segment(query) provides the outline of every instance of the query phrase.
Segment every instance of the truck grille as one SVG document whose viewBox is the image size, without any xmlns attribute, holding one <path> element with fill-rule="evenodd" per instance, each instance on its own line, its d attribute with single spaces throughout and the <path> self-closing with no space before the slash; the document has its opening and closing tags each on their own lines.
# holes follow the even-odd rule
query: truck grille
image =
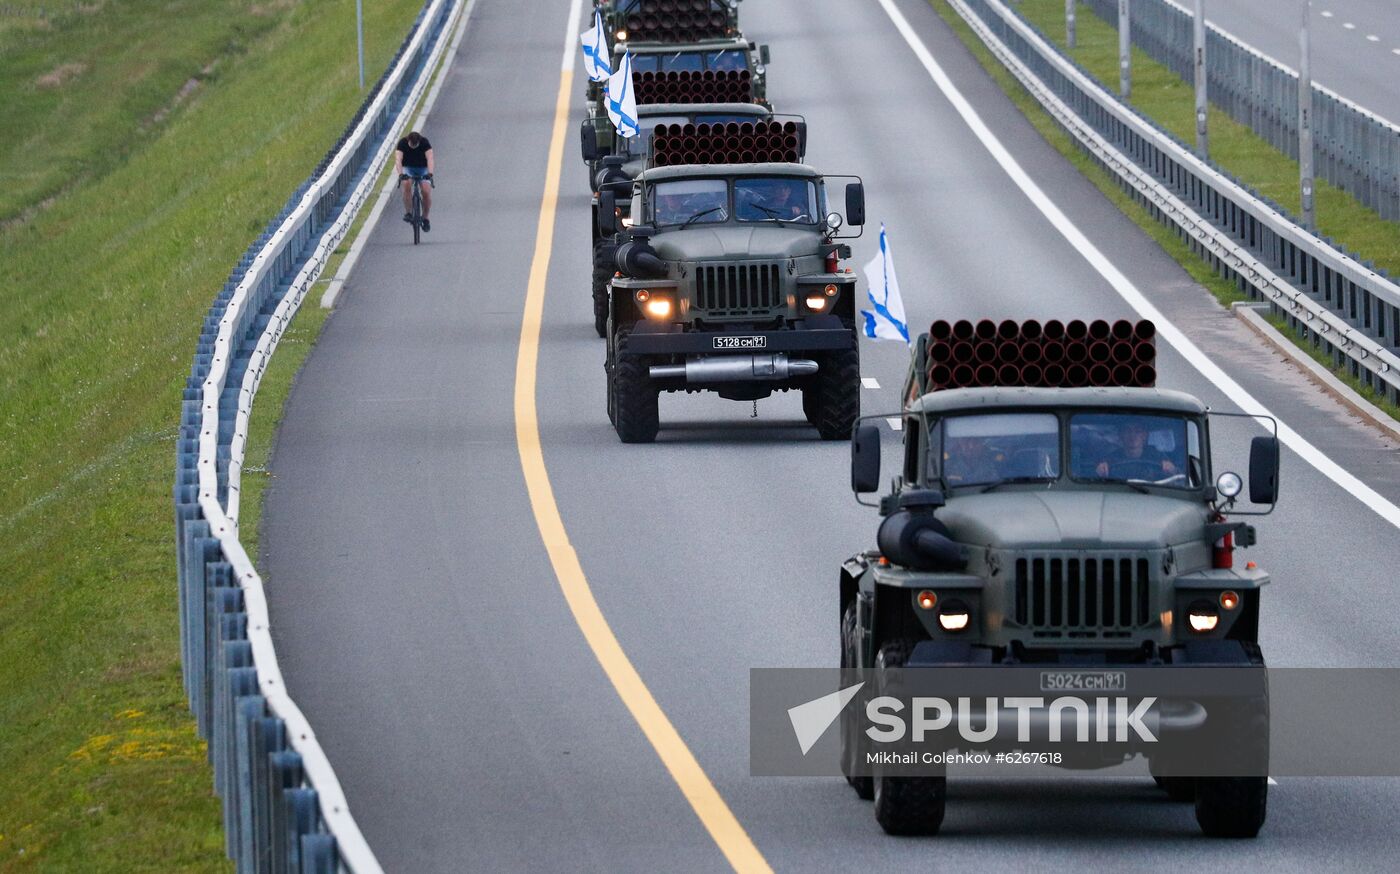
<svg viewBox="0 0 1400 874">
<path fill-rule="evenodd" d="M 1015 565 L 1015 601 L 1013 612 L 1016 624 L 1028 629 L 1038 638 L 1106 639 L 1131 636 L 1133 630 L 1147 626 L 1151 617 L 1149 576 L 1151 563 L 1143 556 L 1083 557 L 1046 556 L 1017 559 Z"/>
<path fill-rule="evenodd" d="M 758 264 L 739 264 L 700 266 L 696 268 L 696 308 L 714 316 L 727 316 L 766 314 L 783 304 L 782 285 L 780 279 L 780 265 L 772 263 Z"/>
</svg>

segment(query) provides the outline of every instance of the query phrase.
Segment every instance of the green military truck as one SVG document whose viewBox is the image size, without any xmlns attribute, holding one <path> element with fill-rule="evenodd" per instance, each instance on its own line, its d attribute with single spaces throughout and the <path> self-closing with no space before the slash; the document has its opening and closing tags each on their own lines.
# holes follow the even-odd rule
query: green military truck
<svg viewBox="0 0 1400 874">
<path fill-rule="evenodd" d="M 584 160 L 594 169 L 589 176 L 593 190 L 592 251 L 593 264 L 592 291 L 595 327 L 600 338 L 606 336 L 607 306 L 607 286 L 616 271 L 613 258 L 616 247 L 611 238 L 602 236 L 597 219 L 598 191 L 606 187 L 623 196 L 617 201 L 618 221 L 623 226 L 630 225 L 630 194 L 632 181 L 650 164 L 652 135 L 658 130 L 693 137 L 703 125 L 708 129 L 716 125 L 752 125 L 775 120 L 775 115 L 769 107 L 752 103 L 663 103 L 640 104 L 638 111 L 640 133 L 635 137 L 619 140 L 615 153 L 600 157 L 591 125 L 586 121 L 582 130 L 582 148 Z M 805 156 L 806 140 L 806 124 L 799 119 L 794 121 L 798 160 Z"/>
<path fill-rule="evenodd" d="M 839 264 L 851 251 L 840 240 L 842 227 L 861 227 L 865 220 L 864 188 L 857 177 L 828 177 L 794 160 L 797 126 L 776 121 L 754 125 L 701 126 L 694 137 L 681 134 L 653 137 L 651 165 L 632 184 L 629 227 L 617 224 L 616 193 L 602 190 L 598 218 L 602 235 L 617 238 L 613 257 L 617 275 L 610 280 L 607 347 L 608 415 L 623 442 L 651 442 L 659 432 L 658 393 L 713 391 L 730 400 L 756 401 L 776 391 L 801 390 L 805 415 L 824 439 L 847 439 L 859 411 L 859 357 L 855 318 L 856 275 Z M 845 216 L 827 209 L 828 182 L 845 178 Z"/>
<path fill-rule="evenodd" d="M 619 69 L 624 54 L 630 51 L 637 107 L 655 103 L 699 104 L 740 103 L 769 106 L 766 96 L 766 66 L 769 61 L 768 45 L 760 46 L 738 35 L 678 44 L 635 44 L 619 42 L 613 46 L 613 70 Z M 602 159 L 626 147 L 617 135 L 606 108 L 606 83 L 589 82 L 587 92 L 589 111 L 581 132 L 590 169 L 590 180 L 594 179 Z"/>
<path fill-rule="evenodd" d="M 731 36 L 738 33 L 738 11 L 740 0 L 595 0 L 594 7 L 601 15 L 610 38 L 617 41 L 677 43 L 691 40 Z"/>
<path fill-rule="evenodd" d="M 861 672 L 915 667 L 1009 669 L 1039 666 L 1073 673 L 1081 668 L 1177 671 L 1204 666 L 1233 668 L 1260 677 L 1264 664 L 1258 640 L 1265 570 L 1235 561 L 1234 549 L 1254 544 L 1255 530 L 1238 517 L 1262 514 L 1237 507 L 1244 480 L 1230 471 L 1212 475 L 1211 422 L 1221 415 L 1187 394 L 1153 388 L 1151 324 L 1068 323 L 1057 322 L 974 326 L 965 321 L 919 337 L 902 413 L 903 458 L 889 494 L 881 499 L 877 547 L 846 560 L 838 576 L 841 667 Z M 843 768 L 860 796 L 875 801 L 876 820 L 892 834 L 936 834 L 943 818 L 946 777 L 861 774 L 859 715 L 847 712 L 842 722 Z M 1163 771 L 1149 754 L 1154 778 L 1175 800 L 1194 801 L 1198 824 L 1209 835 L 1253 837 L 1265 821 L 1267 774 L 1192 777 Z M 1276 436 L 1253 437 L 1248 476 L 1251 503 L 1272 509 L 1277 497 L 1279 452 Z M 880 429 L 861 422 L 852 440 L 852 485 L 858 496 L 880 490 Z M 1237 733 L 1267 746 L 1267 701 Z M 1070 767 L 1110 767 L 1131 757 L 1109 748 L 1102 760 Z"/>
</svg>

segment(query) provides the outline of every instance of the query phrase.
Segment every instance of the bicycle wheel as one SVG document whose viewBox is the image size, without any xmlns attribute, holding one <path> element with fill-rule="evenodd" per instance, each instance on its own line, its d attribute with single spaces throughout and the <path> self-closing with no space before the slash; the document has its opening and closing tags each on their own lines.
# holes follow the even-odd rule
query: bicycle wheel
<svg viewBox="0 0 1400 874">
<path fill-rule="evenodd" d="M 414 245 L 418 245 L 420 241 L 421 225 L 422 219 L 421 184 L 416 179 L 413 186 L 413 239 Z"/>
</svg>

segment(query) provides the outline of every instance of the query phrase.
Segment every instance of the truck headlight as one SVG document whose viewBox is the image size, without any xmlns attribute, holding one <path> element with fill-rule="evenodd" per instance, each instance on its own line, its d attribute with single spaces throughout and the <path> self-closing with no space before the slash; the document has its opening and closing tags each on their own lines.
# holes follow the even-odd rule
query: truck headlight
<svg viewBox="0 0 1400 874">
<path fill-rule="evenodd" d="M 804 304 L 808 310 L 817 313 L 824 312 L 831 304 L 839 293 L 839 287 L 835 284 L 828 284 L 820 289 L 810 289 L 805 293 Z"/>
<path fill-rule="evenodd" d="M 965 630 L 970 624 L 970 610 L 963 602 L 956 600 L 945 602 L 938 616 L 939 625 L 946 632 L 959 632 Z"/>
<path fill-rule="evenodd" d="M 660 320 L 669 319 L 674 311 L 674 304 L 670 297 L 655 293 L 647 289 L 641 289 L 634 293 L 635 300 L 640 304 L 645 315 L 649 318 Z"/>
<path fill-rule="evenodd" d="M 1188 623 L 1193 632 L 1200 633 L 1209 633 L 1217 627 L 1219 620 L 1219 615 L 1214 604 L 1204 600 L 1193 601 L 1188 608 Z"/>
</svg>

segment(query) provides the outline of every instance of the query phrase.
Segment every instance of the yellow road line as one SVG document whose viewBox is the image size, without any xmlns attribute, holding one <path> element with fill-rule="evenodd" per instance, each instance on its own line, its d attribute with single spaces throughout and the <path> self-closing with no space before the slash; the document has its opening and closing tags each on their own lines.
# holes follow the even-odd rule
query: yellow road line
<svg viewBox="0 0 1400 874">
<path fill-rule="evenodd" d="M 771 868 L 709 779 L 628 658 L 601 611 L 569 539 L 557 505 L 542 454 L 536 406 L 537 361 L 548 270 L 551 254 L 573 72 L 571 68 L 562 71 L 539 219 L 519 342 L 514 398 L 517 443 L 533 513 L 561 589 L 579 627 L 608 678 L 708 832 L 733 867 L 740 872 L 770 872 Z"/>
</svg>

